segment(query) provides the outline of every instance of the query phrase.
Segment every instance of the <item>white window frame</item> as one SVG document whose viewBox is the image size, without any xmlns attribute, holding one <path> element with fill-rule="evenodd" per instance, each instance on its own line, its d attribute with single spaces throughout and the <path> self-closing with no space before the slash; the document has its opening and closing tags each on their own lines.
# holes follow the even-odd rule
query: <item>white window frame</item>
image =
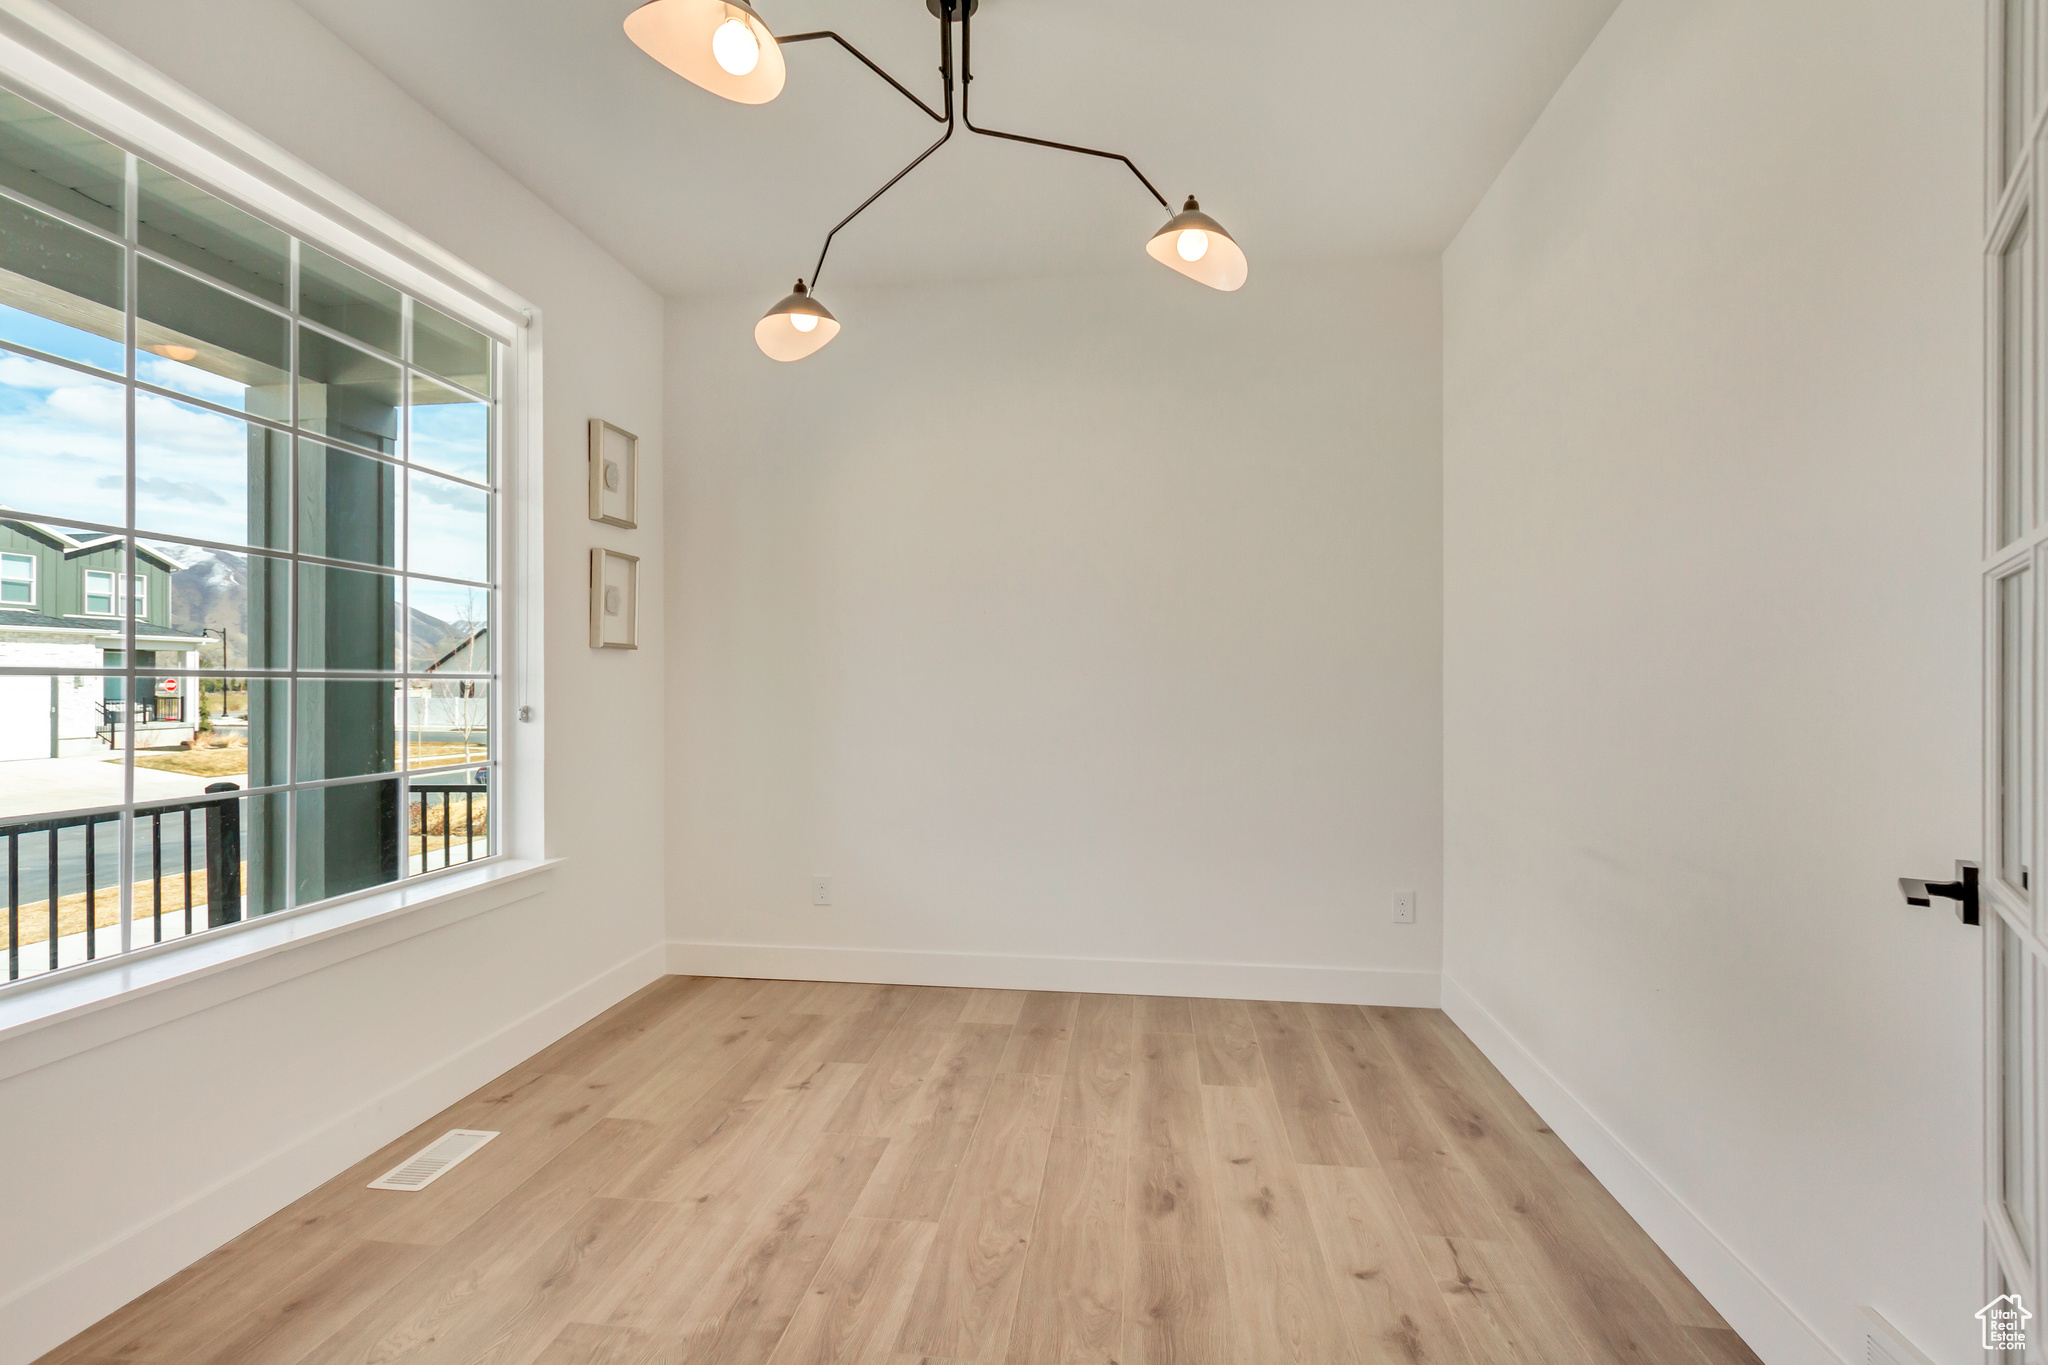
<svg viewBox="0 0 2048 1365">
<path fill-rule="evenodd" d="M 113 618 L 121 615 L 121 604 L 118 579 L 119 575 L 109 570 L 85 570 L 83 574 L 82 615 Z M 92 605 L 95 598 L 104 598 L 108 605 L 105 611 L 94 611 Z M 93 591 L 95 580 L 104 580 L 107 589 L 102 594 Z"/>
<path fill-rule="evenodd" d="M 125 613 L 127 595 L 132 581 L 135 594 L 137 619 L 146 617 L 148 609 L 148 578 L 146 573 L 138 573 L 131 578 L 129 574 L 106 570 L 84 570 L 83 609 L 81 614 L 93 616 L 118 617 Z M 109 610 L 102 612 L 90 610 L 90 603 L 94 597 L 105 597 L 110 604 Z M 107 581 L 107 592 L 93 593 L 92 584 L 96 578 Z"/>
<path fill-rule="evenodd" d="M 542 436 L 538 369 L 544 321 L 540 309 L 324 174 L 207 103 L 53 5 L 0 5 L 0 85 L 301 238 L 313 242 L 500 342 L 499 481 L 490 576 L 498 586 L 499 610 L 493 625 L 499 662 L 492 721 L 500 777 L 491 810 L 500 850 L 486 861 L 402 878 L 393 884 L 265 915 L 190 938 L 146 946 L 132 942 L 124 913 L 122 952 L 83 966 L 0 986 L 0 1041 L 140 991 L 214 972 L 226 961 L 286 950 L 310 958 L 353 956 L 334 936 L 377 925 L 376 937 L 409 936 L 503 903 L 488 891 L 554 865 L 545 854 L 541 642 L 544 638 L 542 563 Z"/>
<path fill-rule="evenodd" d="M 4 590 L 0 590 L 0 609 L 32 608 L 37 606 L 39 601 L 39 575 L 40 559 L 37 555 L 12 552 L 0 552 L 0 583 L 27 581 L 30 596 L 23 603 L 4 600 Z M 9 561 L 24 561 L 28 567 L 28 574 L 25 580 L 6 574 L 5 569 Z"/>
</svg>

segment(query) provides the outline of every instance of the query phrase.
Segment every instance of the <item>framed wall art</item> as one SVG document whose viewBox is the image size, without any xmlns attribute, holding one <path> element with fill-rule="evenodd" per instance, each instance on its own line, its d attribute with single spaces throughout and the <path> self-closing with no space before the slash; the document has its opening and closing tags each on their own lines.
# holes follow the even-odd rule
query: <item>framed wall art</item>
<svg viewBox="0 0 2048 1365">
<path fill-rule="evenodd" d="M 591 519 L 629 529 L 637 527 L 637 437 L 601 419 L 593 418 L 589 421 L 588 444 L 589 482 L 589 515 Z"/>
<path fill-rule="evenodd" d="M 638 649 L 637 566 L 639 557 L 601 548 L 592 548 L 590 565 L 591 605 L 591 648 Z"/>
</svg>

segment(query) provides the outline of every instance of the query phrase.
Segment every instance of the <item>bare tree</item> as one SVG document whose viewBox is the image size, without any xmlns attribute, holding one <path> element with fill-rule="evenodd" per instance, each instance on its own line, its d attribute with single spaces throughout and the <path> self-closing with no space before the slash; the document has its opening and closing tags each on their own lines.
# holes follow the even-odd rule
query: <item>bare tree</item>
<svg viewBox="0 0 2048 1365">
<path fill-rule="evenodd" d="M 488 755 L 488 699 L 478 695 L 479 683 L 465 681 L 451 684 L 455 693 L 451 705 L 453 725 L 462 737 L 464 765 L 471 761 L 474 736 L 481 730 L 485 735 L 484 756 Z"/>
</svg>

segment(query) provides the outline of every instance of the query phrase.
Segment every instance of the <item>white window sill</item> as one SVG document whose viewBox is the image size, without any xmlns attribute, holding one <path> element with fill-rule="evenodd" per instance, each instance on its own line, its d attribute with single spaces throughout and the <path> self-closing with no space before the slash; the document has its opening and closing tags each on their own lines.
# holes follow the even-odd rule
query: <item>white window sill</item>
<svg viewBox="0 0 2048 1365">
<path fill-rule="evenodd" d="M 0 1079 L 213 1004 L 508 904 L 542 890 L 539 884 L 513 886 L 560 864 L 564 860 L 499 858 L 483 864 L 386 887 L 322 905 L 266 916 L 176 943 L 157 945 L 0 992 Z M 173 990 L 268 960 L 271 969 L 245 988 L 203 992 L 182 1008 L 163 1000 Z M 126 1019 L 97 1028 L 57 1030 L 75 1036 L 60 1040 L 48 1036 L 52 1027 L 144 1001 L 152 1007 L 116 1011 Z M 488 894 L 503 887 L 511 894 Z"/>
</svg>

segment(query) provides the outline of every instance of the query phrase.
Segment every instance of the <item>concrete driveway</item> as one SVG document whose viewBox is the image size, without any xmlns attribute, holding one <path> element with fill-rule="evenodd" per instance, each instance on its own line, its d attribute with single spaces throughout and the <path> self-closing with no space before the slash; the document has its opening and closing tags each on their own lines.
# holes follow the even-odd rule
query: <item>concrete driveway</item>
<svg viewBox="0 0 2048 1365">
<path fill-rule="evenodd" d="M 0 820 L 16 819 L 119 804 L 123 800 L 121 763 L 104 756 L 28 759 L 0 762 Z M 138 802 L 201 795 L 209 782 L 214 780 L 139 767 L 135 769 L 135 791 Z"/>
</svg>

